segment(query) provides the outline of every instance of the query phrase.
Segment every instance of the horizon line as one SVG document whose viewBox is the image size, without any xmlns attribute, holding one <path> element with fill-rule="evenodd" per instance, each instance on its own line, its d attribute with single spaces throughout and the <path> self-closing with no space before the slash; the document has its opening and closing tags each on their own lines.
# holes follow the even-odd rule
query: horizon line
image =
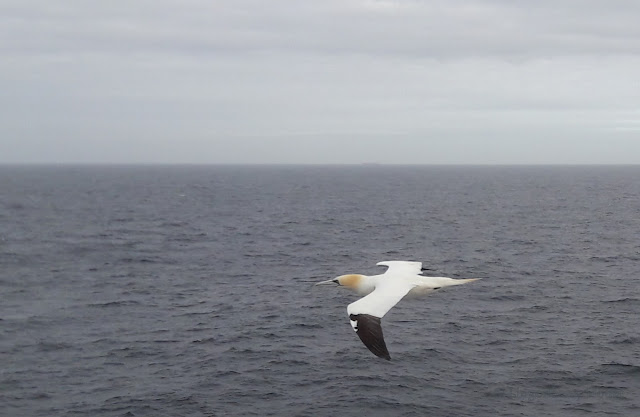
<svg viewBox="0 0 640 417">
<path fill-rule="evenodd" d="M 255 166 L 272 167 L 283 166 L 297 167 L 310 166 L 320 167 L 325 166 L 329 167 L 334 166 L 357 167 L 448 167 L 515 167 L 524 166 L 535 167 L 554 166 L 559 167 L 563 166 L 567 167 L 592 166 L 640 166 L 640 163 L 566 163 L 548 162 L 520 163 L 395 163 L 373 162 L 333 163 L 291 163 L 269 162 L 260 163 L 252 162 L 6 162 L 0 161 L 0 166 L 118 166 L 230 166 Z"/>
</svg>

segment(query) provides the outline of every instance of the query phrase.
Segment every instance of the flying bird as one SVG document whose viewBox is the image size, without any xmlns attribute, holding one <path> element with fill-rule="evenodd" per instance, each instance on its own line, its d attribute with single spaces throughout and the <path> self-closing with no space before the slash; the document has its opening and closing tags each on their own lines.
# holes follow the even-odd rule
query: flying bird
<svg viewBox="0 0 640 417">
<path fill-rule="evenodd" d="M 390 309 L 406 296 L 419 296 L 426 295 L 445 287 L 464 284 L 480 279 L 455 279 L 444 277 L 429 277 L 421 275 L 423 270 L 421 262 L 395 261 L 383 261 L 376 265 L 389 267 L 383 274 L 371 276 L 356 274 L 342 275 L 336 278 L 320 282 L 314 285 L 337 284 L 354 290 L 364 297 L 348 305 L 347 310 L 351 325 L 365 346 L 376 356 L 389 360 L 391 359 L 384 340 L 381 325 L 381 319 Z"/>
</svg>

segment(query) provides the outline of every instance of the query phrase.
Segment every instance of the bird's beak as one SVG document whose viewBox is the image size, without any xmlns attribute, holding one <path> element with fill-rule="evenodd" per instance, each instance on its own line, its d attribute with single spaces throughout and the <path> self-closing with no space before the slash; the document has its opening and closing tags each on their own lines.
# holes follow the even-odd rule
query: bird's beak
<svg viewBox="0 0 640 417">
<path fill-rule="evenodd" d="M 327 285 L 336 284 L 337 282 L 337 280 L 333 279 L 329 279 L 331 280 L 328 280 L 316 283 L 315 285 Z"/>
</svg>

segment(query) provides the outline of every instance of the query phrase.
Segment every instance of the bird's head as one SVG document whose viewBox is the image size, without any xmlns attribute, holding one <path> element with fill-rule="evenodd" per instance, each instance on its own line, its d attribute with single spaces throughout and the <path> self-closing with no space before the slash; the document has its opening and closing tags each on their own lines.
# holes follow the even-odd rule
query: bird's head
<svg viewBox="0 0 640 417">
<path fill-rule="evenodd" d="M 323 281 L 314 285 L 325 285 L 336 284 L 350 288 L 355 290 L 359 288 L 363 282 L 365 276 L 357 274 L 350 274 L 346 275 L 342 275 L 330 280 Z"/>
</svg>

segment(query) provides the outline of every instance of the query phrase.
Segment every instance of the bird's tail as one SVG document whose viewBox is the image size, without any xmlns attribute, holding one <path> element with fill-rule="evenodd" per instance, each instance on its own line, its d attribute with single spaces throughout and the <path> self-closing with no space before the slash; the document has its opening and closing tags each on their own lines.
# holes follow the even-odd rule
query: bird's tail
<svg viewBox="0 0 640 417">
<path fill-rule="evenodd" d="M 460 285 L 468 283 L 482 279 L 480 278 L 473 278 L 471 279 L 455 279 L 451 285 Z"/>
</svg>

